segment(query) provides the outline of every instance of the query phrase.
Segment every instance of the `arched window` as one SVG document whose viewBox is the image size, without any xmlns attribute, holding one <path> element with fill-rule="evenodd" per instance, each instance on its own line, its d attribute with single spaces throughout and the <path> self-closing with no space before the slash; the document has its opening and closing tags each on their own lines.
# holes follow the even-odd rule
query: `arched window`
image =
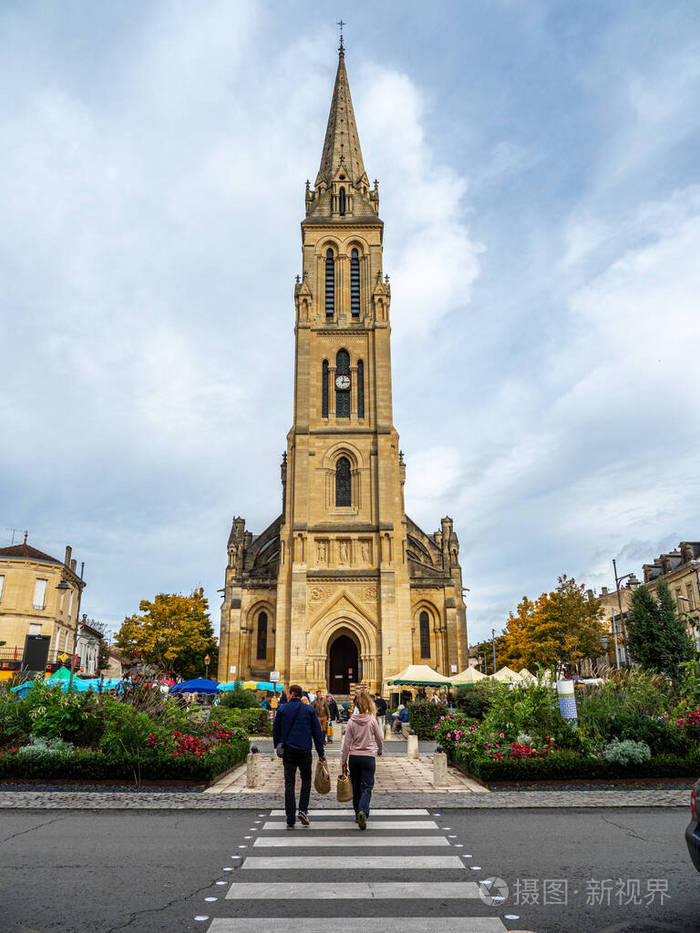
<svg viewBox="0 0 700 933">
<path fill-rule="evenodd" d="M 335 284 L 334 255 L 332 248 L 328 248 L 326 255 L 325 266 L 325 311 L 327 317 L 332 316 L 334 312 Z"/>
<path fill-rule="evenodd" d="M 267 652 L 267 626 L 268 620 L 267 613 L 263 611 L 259 613 L 257 621 L 257 649 L 256 656 L 258 660 L 262 660 L 266 658 Z"/>
<path fill-rule="evenodd" d="M 428 612 L 424 611 L 420 613 L 419 621 L 420 635 L 420 658 L 430 658 L 430 642 L 429 619 Z"/>
<path fill-rule="evenodd" d="M 357 248 L 351 251 L 350 276 L 351 300 L 351 314 L 356 317 L 360 315 L 360 275 L 359 254 Z"/>
<path fill-rule="evenodd" d="M 329 399 L 328 390 L 329 368 L 328 360 L 324 360 L 322 366 L 322 418 L 328 418 L 329 412 Z"/>
<path fill-rule="evenodd" d="M 346 350 L 342 349 L 338 351 L 336 358 L 336 417 L 341 418 L 350 418 L 350 359 L 349 354 Z M 338 386 L 339 377 L 346 377 L 340 381 L 342 387 Z"/>
<path fill-rule="evenodd" d="M 345 215 L 346 211 L 346 192 L 344 187 L 339 188 L 339 211 L 340 215 Z"/>
<path fill-rule="evenodd" d="M 357 366 L 357 400 L 358 418 L 364 418 L 365 414 L 364 397 L 364 365 L 362 360 L 359 360 Z"/>
<path fill-rule="evenodd" d="M 342 457 L 337 461 L 336 468 L 336 507 L 347 507 L 351 506 L 351 485 L 350 462 L 346 457 Z"/>
</svg>

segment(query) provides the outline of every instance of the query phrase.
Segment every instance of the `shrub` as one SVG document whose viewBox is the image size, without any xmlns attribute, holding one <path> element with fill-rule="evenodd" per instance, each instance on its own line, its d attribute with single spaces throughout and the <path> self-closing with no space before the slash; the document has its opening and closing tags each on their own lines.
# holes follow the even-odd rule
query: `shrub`
<svg viewBox="0 0 700 933">
<path fill-rule="evenodd" d="M 620 741 L 616 739 L 603 748 L 602 757 L 609 762 L 623 765 L 634 764 L 640 764 L 647 761 L 651 758 L 651 751 L 649 747 L 646 743 L 629 740 Z"/>
<path fill-rule="evenodd" d="M 481 684 L 473 685 L 466 684 L 458 687 L 455 696 L 455 707 L 468 718 L 481 721 L 492 705 L 495 693 L 490 684 L 481 686 Z"/>
<path fill-rule="evenodd" d="M 26 741 L 31 732 L 31 722 L 28 705 L 24 702 L 18 700 L 3 683 L 0 687 L 0 748 L 7 744 L 16 744 Z"/>
<path fill-rule="evenodd" d="M 416 701 L 408 704 L 409 716 L 409 725 L 421 740 L 432 740 L 434 737 L 433 726 L 440 721 L 441 717 L 445 716 L 446 711 L 445 707 L 430 701 Z"/>
<path fill-rule="evenodd" d="M 105 727 L 104 733 L 100 741 L 100 747 L 103 752 L 112 755 L 139 755 L 145 747 L 149 735 L 153 730 L 154 723 L 146 713 L 137 711 L 133 706 L 111 697 L 105 697 L 103 701 L 104 705 Z"/>
<path fill-rule="evenodd" d="M 259 708 L 255 691 L 241 688 L 235 688 L 232 690 L 223 692 L 219 705 L 228 708 L 238 708 L 242 709 Z"/>
<path fill-rule="evenodd" d="M 259 709 L 223 708 L 219 705 L 211 711 L 211 722 L 218 722 L 225 727 L 241 727 L 250 735 L 272 735 L 272 723 L 266 710 Z"/>
<path fill-rule="evenodd" d="M 32 736 L 29 744 L 18 748 L 15 755 L 20 759 L 40 758 L 69 753 L 73 750 L 73 745 L 64 741 L 59 738 L 52 738 L 48 739 Z"/>
</svg>

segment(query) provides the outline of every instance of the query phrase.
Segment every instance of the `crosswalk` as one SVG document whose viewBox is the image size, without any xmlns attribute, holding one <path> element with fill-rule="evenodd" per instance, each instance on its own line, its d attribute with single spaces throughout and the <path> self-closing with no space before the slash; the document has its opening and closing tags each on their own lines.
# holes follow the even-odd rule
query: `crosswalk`
<svg viewBox="0 0 700 933">
<path fill-rule="evenodd" d="M 373 810 L 367 831 L 359 832 L 351 810 L 328 809 L 311 812 L 312 825 L 287 832 L 283 811 L 273 810 L 269 815 L 259 814 L 245 839 L 245 853 L 234 850 L 230 872 L 220 884 L 226 895 L 206 898 L 211 913 L 194 918 L 209 923 L 206 933 L 255 933 L 280 928 L 297 930 L 301 933 L 365 933 L 373 927 L 383 933 L 505 933 L 504 912 L 497 898 L 482 897 L 488 893 L 486 874 L 463 849 L 463 845 L 425 809 Z"/>
</svg>

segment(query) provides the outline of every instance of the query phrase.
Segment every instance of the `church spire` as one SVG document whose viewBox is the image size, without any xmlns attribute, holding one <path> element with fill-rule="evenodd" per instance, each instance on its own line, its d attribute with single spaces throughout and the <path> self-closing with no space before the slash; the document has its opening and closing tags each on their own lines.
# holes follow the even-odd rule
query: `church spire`
<svg viewBox="0 0 700 933">
<path fill-rule="evenodd" d="M 368 184 L 363 162 L 344 58 L 344 48 L 341 35 L 338 65 L 320 166 L 315 185 L 317 189 L 322 182 L 329 187 L 342 167 L 345 171 L 351 184 L 356 186 Z"/>
</svg>

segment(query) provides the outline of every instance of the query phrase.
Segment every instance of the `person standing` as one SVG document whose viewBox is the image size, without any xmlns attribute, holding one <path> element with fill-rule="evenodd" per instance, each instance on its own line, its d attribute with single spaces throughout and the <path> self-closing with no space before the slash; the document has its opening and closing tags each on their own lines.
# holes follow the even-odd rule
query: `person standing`
<svg viewBox="0 0 700 933">
<path fill-rule="evenodd" d="M 330 717 L 330 709 L 326 700 L 323 696 L 322 690 L 318 689 L 312 705 L 319 719 L 323 737 L 324 745 L 327 741 L 327 736 L 328 724 Z"/>
<path fill-rule="evenodd" d="M 387 702 L 381 695 L 376 697 L 375 702 L 377 719 L 383 734 L 385 724 L 385 719 L 387 708 Z"/>
<path fill-rule="evenodd" d="M 326 760 L 322 733 L 318 717 L 313 707 L 302 703 L 302 688 L 297 685 L 290 685 L 288 702 L 279 708 L 274 722 L 273 733 L 273 742 L 275 749 L 282 742 L 285 785 L 285 808 L 287 829 L 294 829 L 297 812 L 295 797 L 296 770 L 300 770 L 301 784 L 298 811 L 298 818 L 303 825 L 308 826 L 310 821 L 308 814 L 312 775 L 312 743 L 315 747 L 320 761 Z"/>
<path fill-rule="evenodd" d="M 328 693 L 326 697 L 330 712 L 330 719 L 334 723 L 338 721 L 339 712 L 337 703 L 334 698 L 332 694 Z"/>
<path fill-rule="evenodd" d="M 366 691 L 361 691 L 356 698 L 357 712 L 353 714 L 348 722 L 341 753 L 341 764 L 344 775 L 349 773 L 353 790 L 353 806 L 359 828 L 365 831 L 370 811 L 371 795 L 374 783 L 376 765 L 375 750 L 376 745 L 376 755 L 381 756 L 383 751 L 383 737 L 376 718 L 376 708 L 371 697 Z"/>
</svg>

